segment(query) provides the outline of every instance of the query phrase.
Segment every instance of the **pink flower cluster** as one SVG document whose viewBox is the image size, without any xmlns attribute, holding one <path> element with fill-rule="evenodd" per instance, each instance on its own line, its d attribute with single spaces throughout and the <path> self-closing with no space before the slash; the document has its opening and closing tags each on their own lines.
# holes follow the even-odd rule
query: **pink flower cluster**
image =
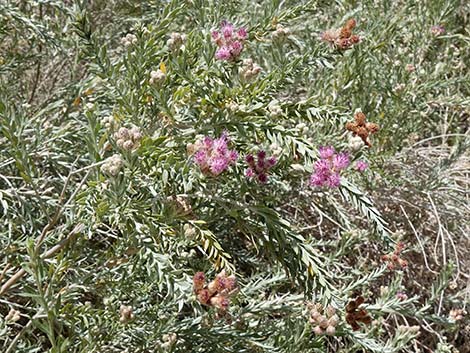
<svg viewBox="0 0 470 353">
<path fill-rule="evenodd" d="M 364 172 L 368 167 L 368 163 L 364 161 L 360 160 L 356 162 L 356 169 L 360 172 Z"/>
<path fill-rule="evenodd" d="M 332 188 L 338 187 L 341 181 L 340 172 L 348 167 L 350 163 L 349 155 L 346 153 L 336 153 L 335 149 L 331 146 L 319 147 L 320 160 L 316 162 L 314 166 L 315 170 L 310 179 L 310 185 L 315 186 L 326 186 Z"/>
<path fill-rule="evenodd" d="M 230 23 L 224 20 L 221 24 L 221 28 L 220 31 L 212 31 L 212 38 L 218 47 L 218 49 L 215 54 L 216 59 L 221 60 L 229 61 L 233 61 L 237 59 L 240 55 L 243 49 L 245 40 L 247 39 L 247 33 L 246 29 L 242 27 L 237 29 Z"/>
<path fill-rule="evenodd" d="M 257 153 L 256 158 L 251 154 L 248 154 L 245 159 L 249 167 L 245 172 L 245 177 L 250 178 L 256 177 L 258 181 L 262 183 L 266 183 L 268 179 L 268 171 L 277 163 L 277 159 L 272 156 L 267 158 L 266 152 L 262 150 Z"/>
<path fill-rule="evenodd" d="M 194 152 L 195 150 L 194 159 L 195 163 L 200 167 L 203 173 L 217 176 L 229 168 L 230 165 L 235 163 L 238 157 L 237 151 L 228 149 L 229 138 L 225 132 L 220 137 L 216 139 L 206 136 L 202 140 L 197 142 L 194 146 Z"/>
</svg>

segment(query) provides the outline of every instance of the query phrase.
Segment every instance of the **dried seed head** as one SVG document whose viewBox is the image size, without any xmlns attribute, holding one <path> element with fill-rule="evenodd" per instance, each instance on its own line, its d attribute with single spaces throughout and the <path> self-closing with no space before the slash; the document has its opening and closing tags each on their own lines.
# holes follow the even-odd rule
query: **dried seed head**
<svg viewBox="0 0 470 353">
<path fill-rule="evenodd" d="M 367 130 L 371 133 L 375 133 L 379 130 L 379 126 L 377 124 L 373 123 L 367 123 L 366 126 Z"/>
<path fill-rule="evenodd" d="M 355 132 L 357 130 L 358 126 L 358 124 L 357 123 L 347 122 L 345 126 L 345 127 L 348 131 Z"/>
<path fill-rule="evenodd" d="M 344 28 L 349 28 L 347 29 L 353 30 L 356 26 L 356 20 L 354 19 L 350 19 L 345 23 Z"/>
<path fill-rule="evenodd" d="M 365 114 L 361 112 L 357 112 L 354 116 L 355 122 L 360 126 L 364 125 L 366 122 L 366 118 Z"/>
<path fill-rule="evenodd" d="M 348 27 L 344 27 L 342 28 L 341 29 L 340 34 L 340 38 L 344 39 L 347 38 L 351 37 L 352 33 L 351 29 L 347 28 Z"/>
<path fill-rule="evenodd" d="M 356 44 L 360 42 L 360 37 L 357 35 L 353 35 L 349 38 L 352 44 Z"/>
<path fill-rule="evenodd" d="M 366 140 L 369 134 L 368 130 L 367 129 L 363 127 L 360 127 L 356 129 L 356 134 L 362 138 L 364 142 L 365 139 Z"/>
</svg>

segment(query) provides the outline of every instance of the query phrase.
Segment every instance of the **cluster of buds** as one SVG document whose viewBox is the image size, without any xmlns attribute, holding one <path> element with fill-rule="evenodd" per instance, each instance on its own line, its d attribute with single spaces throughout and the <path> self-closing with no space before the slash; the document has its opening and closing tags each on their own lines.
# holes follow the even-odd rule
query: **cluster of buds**
<svg viewBox="0 0 470 353">
<path fill-rule="evenodd" d="M 182 216 L 189 215 L 193 212 L 192 207 L 190 203 L 187 198 L 181 195 L 172 195 L 167 197 L 167 200 L 174 209 L 176 213 Z"/>
<path fill-rule="evenodd" d="M 282 115 L 282 109 L 278 102 L 279 101 L 273 100 L 268 105 L 268 109 L 270 117 L 277 117 L 281 115 Z"/>
<path fill-rule="evenodd" d="M 221 28 L 219 32 L 218 30 L 212 32 L 212 38 L 215 43 L 218 47 L 218 49 L 215 54 L 216 59 L 220 60 L 231 61 L 235 61 L 240 55 L 244 47 L 244 43 L 248 35 L 246 29 L 242 27 L 237 29 L 229 22 L 224 20 L 221 24 Z"/>
<path fill-rule="evenodd" d="M 349 149 L 354 152 L 355 152 L 361 149 L 364 145 L 363 141 L 362 140 L 359 136 L 355 135 L 357 136 L 350 136 L 350 137 L 348 141 L 348 149 Z"/>
<path fill-rule="evenodd" d="M 178 337 L 176 333 L 167 333 L 169 334 L 164 334 L 162 337 L 162 342 L 164 342 L 159 345 L 163 350 L 169 349 L 174 346 L 176 342 Z"/>
<path fill-rule="evenodd" d="M 321 38 L 324 41 L 328 42 L 332 44 L 337 48 L 343 50 L 349 49 L 355 44 L 359 43 L 360 39 L 359 35 L 352 34 L 352 32 L 356 26 L 356 21 L 353 19 L 351 19 L 346 22 L 342 28 L 336 29 L 331 29 L 326 31 L 322 33 Z"/>
<path fill-rule="evenodd" d="M 270 145 L 270 149 L 272 152 L 273 156 L 277 156 L 281 155 L 282 151 L 282 149 L 277 143 L 273 143 Z"/>
<path fill-rule="evenodd" d="M 256 177 L 259 182 L 264 183 L 268 182 L 268 173 L 271 168 L 277 163 L 277 159 L 273 156 L 267 157 L 265 151 L 261 150 L 256 155 L 256 159 L 252 154 L 248 154 L 245 159 L 249 167 L 245 170 L 245 177 L 250 178 Z"/>
<path fill-rule="evenodd" d="M 364 303 L 364 298 L 361 296 L 356 297 L 358 298 L 352 300 L 347 304 L 346 309 L 346 320 L 348 324 L 350 324 L 353 330 L 356 331 L 360 329 L 359 323 L 362 323 L 368 325 L 372 322 L 372 319 L 368 313 L 364 308 L 359 308 L 360 305 Z"/>
<path fill-rule="evenodd" d="M 101 119 L 101 125 L 105 127 L 108 130 L 112 130 L 115 128 L 116 124 L 116 122 L 113 116 L 106 116 Z"/>
<path fill-rule="evenodd" d="M 191 224 L 187 223 L 183 226 L 183 232 L 184 236 L 188 238 L 188 239 L 192 239 L 194 238 L 196 234 L 196 230 Z"/>
<path fill-rule="evenodd" d="M 150 77 L 149 82 L 151 85 L 158 84 L 162 83 L 165 79 L 166 77 L 166 73 L 160 69 L 156 70 L 154 70 L 150 72 Z"/>
<path fill-rule="evenodd" d="M 274 40 L 281 41 L 285 40 L 291 33 L 290 29 L 283 26 L 284 25 L 278 24 L 277 23 L 275 31 L 272 33 L 272 37 Z"/>
<path fill-rule="evenodd" d="M 314 168 L 314 172 L 310 178 L 310 186 L 326 186 L 331 188 L 335 188 L 339 186 L 341 182 L 340 172 L 349 166 L 350 161 L 347 153 L 336 153 L 335 149 L 331 146 L 321 147 L 319 149 L 320 160 L 315 163 Z"/>
<path fill-rule="evenodd" d="M 309 131 L 309 126 L 308 128 L 307 124 L 303 123 L 300 123 L 296 125 L 296 129 L 300 131 L 299 132 L 303 135 L 306 135 Z"/>
<path fill-rule="evenodd" d="M 170 37 L 167 41 L 167 45 L 170 50 L 174 52 L 175 52 L 182 48 L 186 40 L 186 36 L 187 35 L 176 32 L 171 32 Z"/>
<path fill-rule="evenodd" d="M 17 310 L 12 308 L 5 317 L 5 322 L 9 323 L 13 323 L 19 321 L 20 319 L 20 312 Z"/>
<path fill-rule="evenodd" d="M 347 122 L 345 126 L 347 130 L 352 132 L 354 136 L 360 137 L 364 143 L 369 147 L 371 147 L 371 144 L 368 139 L 370 134 L 374 134 L 379 130 L 379 126 L 374 123 L 367 122 L 365 114 L 361 112 L 357 112 L 354 116 L 354 122 Z"/>
<path fill-rule="evenodd" d="M 101 167 L 101 171 L 105 174 L 109 175 L 114 176 L 118 175 L 123 165 L 123 161 L 120 155 L 119 154 L 115 154 L 110 157 L 107 158 L 104 163 Z"/>
<path fill-rule="evenodd" d="M 122 38 L 121 39 L 121 43 L 126 47 L 130 46 L 131 45 L 136 43 L 137 41 L 137 37 L 133 34 L 130 33 L 128 34 Z"/>
<path fill-rule="evenodd" d="M 228 149 L 229 138 L 225 132 L 219 137 L 221 138 L 213 139 L 207 136 L 193 144 L 188 145 L 188 151 L 190 154 L 194 154 L 194 161 L 201 169 L 204 174 L 209 175 L 217 176 L 229 168 L 230 165 L 235 164 L 238 157 L 237 151 Z"/>
<path fill-rule="evenodd" d="M 193 278 L 193 288 L 196 295 L 197 299 L 201 304 L 213 307 L 215 308 L 222 314 L 226 312 L 230 303 L 230 297 L 235 294 L 238 290 L 236 279 L 234 275 L 227 276 L 224 270 L 214 277 L 214 280 L 206 284 L 206 278 L 204 272 L 197 272 Z"/>
<path fill-rule="evenodd" d="M 396 294 L 396 298 L 400 300 L 401 301 L 407 300 L 408 299 L 408 295 L 405 293 L 401 291 L 398 291 Z"/>
<path fill-rule="evenodd" d="M 331 306 L 329 306 L 324 310 L 322 305 L 319 303 L 308 303 L 307 306 L 310 315 L 309 322 L 314 326 L 313 331 L 316 335 L 321 335 L 325 333 L 330 336 L 334 335 L 336 331 L 336 327 L 339 322 L 339 318 L 336 314 L 336 310 Z"/>
<path fill-rule="evenodd" d="M 449 313 L 449 319 L 453 321 L 458 321 L 462 320 L 467 313 L 464 309 L 451 309 Z"/>
<path fill-rule="evenodd" d="M 243 65 L 241 66 L 239 70 L 239 74 L 242 79 L 246 81 L 249 81 L 256 77 L 261 71 L 261 67 L 250 58 L 243 60 Z"/>
<path fill-rule="evenodd" d="M 129 151 L 137 149 L 140 145 L 140 141 L 142 138 L 142 134 L 140 130 L 137 126 L 133 126 L 133 127 L 129 129 L 124 127 L 122 127 L 113 135 L 116 140 L 116 144 L 121 148 L 125 150 Z"/>
<path fill-rule="evenodd" d="M 405 268 L 408 266 L 408 262 L 400 257 L 401 253 L 405 246 L 402 242 L 398 242 L 396 246 L 394 251 L 389 254 L 383 255 L 382 258 L 383 261 L 388 263 L 387 266 L 389 270 L 393 270 L 396 268 Z"/>
<path fill-rule="evenodd" d="M 133 309 L 131 306 L 121 305 L 119 312 L 120 315 L 119 322 L 124 324 L 129 322 L 133 320 L 135 317 L 134 312 L 133 314 Z"/>
<path fill-rule="evenodd" d="M 403 325 L 399 325 L 397 328 L 397 329 L 400 333 L 407 334 L 415 335 L 419 333 L 420 327 L 421 326 L 412 325 L 414 326 Z"/>
</svg>

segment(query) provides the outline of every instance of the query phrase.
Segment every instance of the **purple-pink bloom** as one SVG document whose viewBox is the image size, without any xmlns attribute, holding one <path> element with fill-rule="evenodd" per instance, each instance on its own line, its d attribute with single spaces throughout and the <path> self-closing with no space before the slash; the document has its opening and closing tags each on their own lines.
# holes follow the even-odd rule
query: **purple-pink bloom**
<svg viewBox="0 0 470 353">
<path fill-rule="evenodd" d="M 201 169 L 204 174 L 209 174 L 217 176 L 229 168 L 230 165 L 235 164 L 238 157 L 236 150 L 229 150 L 228 145 L 229 139 L 226 132 L 216 139 L 213 139 L 207 136 L 195 144 L 196 151 L 194 155 L 194 161 Z"/>
<path fill-rule="evenodd" d="M 400 300 L 403 301 L 408 299 L 408 298 L 407 294 L 401 291 L 399 291 L 396 293 L 396 297 Z"/>
<path fill-rule="evenodd" d="M 315 186 L 323 186 L 326 180 L 322 174 L 315 173 L 311 175 L 310 180 L 310 185 Z"/>
<path fill-rule="evenodd" d="M 231 59 L 232 55 L 230 49 L 226 47 L 221 47 L 216 51 L 215 55 L 216 59 L 221 60 L 227 60 Z"/>
<path fill-rule="evenodd" d="M 234 29 L 233 25 L 231 23 L 227 23 L 221 30 L 225 39 L 229 39 L 232 38 Z"/>
<path fill-rule="evenodd" d="M 245 28 L 243 27 L 241 27 L 237 32 L 238 38 L 244 40 L 247 38 L 248 34 Z"/>
<path fill-rule="evenodd" d="M 340 154 L 336 154 L 333 158 L 333 166 L 335 169 L 336 170 L 342 170 L 348 167 L 350 162 L 349 157 L 350 156 L 346 153 L 338 153 Z"/>
<path fill-rule="evenodd" d="M 330 146 L 320 146 L 319 149 L 319 154 L 321 159 L 326 159 L 330 158 L 334 155 L 335 151 L 334 147 Z"/>
<path fill-rule="evenodd" d="M 356 169 L 360 172 L 364 172 L 368 167 L 368 163 L 364 161 L 360 160 L 356 162 Z"/>
<path fill-rule="evenodd" d="M 234 41 L 231 45 L 230 51 L 233 57 L 238 57 L 241 53 L 243 49 L 243 44 L 239 41 Z"/>
<path fill-rule="evenodd" d="M 277 162 L 276 158 L 272 157 L 267 157 L 266 151 L 262 150 L 256 154 L 256 158 L 252 154 L 248 154 L 245 158 L 246 161 L 248 165 L 247 171 L 246 169 L 245 173 L 246 178 L 252 178 L 256 176 L 259 182 L 264 183 L 268 182 L 268 172 Z"/>
<path fill-rule="evenodd" d="M 349 155 L 346 153 L 336 153 L 334 148 L 331 146 L 321 146 L 319 149 L 320 160 L 316 161 L 314 165 L 314 172 L 310 178 L 310 185 L 315 186 L 324 186 L 334 188 L 340 186 L 341 180 L 340 172 L 348 167 L 350 163 Z"/>
<path fill-rule="evenodd" d="M 247 178 L 251 178 L 255 176 L 255 172 L 252 170 L 254 169 L 248 168 L 245 171 L 245 175 Z"/>
<path fill-rule="evenodd" d="M 316 162 L 315 163 L 315 168 L 316 172 L 321 173 L 328 173 L 330 170 L 331 169 L 330 164 L 328 160 L 320 160 Z"/>
<path fill-rule="evenodd" d="M 337 172 L 333 173 L 330 173 L 326 181 L 326 185 L 331 188 L 335 188 L 339 186 L 340 184 L 341 179 L 340 178 L 340 174 Z"/>
<path fill-rule="evenodd" d="M 212 159 L 209 164 L 210 166 L 210 170 L 212 173 L 213 174 L 217 176 L 218 175 L 228 168 L 228 161 L 226 158 L 222 157 L 218 157 Z"/>
<path fill-rule="evenodd" d="M 232 61 L 237 59 L 240 55 L 243 50 L 245 41 L 248 35 L 245 28 L 241 28 L 237 29 L 229 22 L 224 20 L 221 24 L 221 28 L 220 31 L 212 31 L 212 37 L 214 41 L 219 48 L 216 52 L 215 57 L 219 60 Z"/>
</svg>

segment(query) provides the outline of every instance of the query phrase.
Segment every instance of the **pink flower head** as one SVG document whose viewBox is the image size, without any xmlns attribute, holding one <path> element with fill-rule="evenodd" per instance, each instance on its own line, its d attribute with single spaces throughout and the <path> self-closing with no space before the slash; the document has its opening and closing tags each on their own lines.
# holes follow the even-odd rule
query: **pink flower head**
<svg viewBox="0 0 470 353">
<path fill-rule="evenodd" d="M 212 31 L 212 38 L 218 47 L 215 56 L 217 60 L 233 61 L 237 59 L 240 55 L 243 50 L 245 41 L 248 35 L 248 34 L 245 28 L 241 28 L 237 29 L 232 24 L 227 21 L 222 21 L 220 31 Z"/>
<path fill-rule="evenodd" d="M 335 169 L 336 170 L 342 170 L 348 167 L 350 162 L 349 157 L 350 156 L 346 153 L 338 153 L 340 154 L 336 154 L 333 158 L 333 166 Z"/>
<path fill-rule="evenodd" d="M 335 151 L 334 147 L 330 146 L 320 146 L 319 149 L 319 154 L 321 159 L 328 159 L 332 157 L 334 155 Z"/>
<path fill-rule="evenodd" d="M 356 165 L 356 169 L 360 172 L 364 172 L 368 167 L 368 163 L 364 161 L 360 160 L 358 161 L 357 161 Z"/>
<path fill-rule="evenodd" d="M 340 186 L 341 180 L 340 172 L 348 167 L 350 163 L 349 155 L 346 153 L 336 153 L 334 148 L 331 146 L 323 146 L 319 148 L 320 161 L 319 159 L 314 165 L 314 172 L 311 176 L 309 182 L 311 186 L 335 188 Z"/>
<path fill-rule="evenodd" d="M 237 32 L 238 39 L 243 40 L 245 40 L 247 38 L 248 34 L 245 28 L 243 27 L 241 27 Z"/>
<path fill-rule="evenodd" d="M 251 178 L 255 176 L 255 172 L 252 170 L 254 169 L 248 168 L 245 171 L 245 175 L 247 178 Z"/>
<path fill-rule="evenodd" d="M 317 186 L 319 187 L 324 185 L 326 180 L 322 174 L 315 173 L 311 175 L 310 180 L 310 185 L 313 186 Z"/>
<path fill-rule="evenodd" d="M 216 30 L 215 30 L 211 32 L 211 36 L 214 41 L 215 41 L 220 38 L 220 32 Z"/>
<path fill-rule="evenodd" d="M 239 56 L 241 53 L 243 49 L 243 44 L 239 41 L 234 41 L 231 45 L 230 52 L 231 54 L 234 58 Z"/>
<path fill-rule="evenodd" d="M 316 162 L 314 166 L 315 166 L 315 171 L 320 174 L 326 174 L 330 172 L 331 167 L 329 161 L 325 160 L 320 160 Z"/>
<path fill-rule="evenodd" d="M 331 188 L 335 188 L 339 186 L 341 181 L 340 174 L 336 172 L 337 173 L 331 173 L 328 177 L 326 181 L 326 185 Z"/>
<path fill-rule="evenodd" d="M 246 169 L 245 174 L 246 178 L 251 178 L 256 177 L 259 182 L 264 183 L 268 182 L 268 173 L 271 168 L 277 163 L 277 159 L 273 157 L 268 157 L 265 151 L 261 150 L 256 154 L 256 158 L 252 154 L 246 155 L 245 159 L 248 165 L 247 171 Z"/>
<path fill-rule="evenodd" d="M 223 27 L 222 25 L 221 31 L 223 35 L 223 36 L 227 41 L 227 39 L 231 39 L 233 35 L 234 29 L 233 25 L 232 24 L 227 22 Z"/>
<path fill-rule="evenodd" d="M 400 300 L 403 301 L 408 299 L 408 298 L 407 294 L 401 291 L 399 291 L 396 293 L 396 297 Z"/>
<path fill-rule="evenodd" d="M 223 46 L 218 49 L 215 54 L 216 59 L 221 60 L 230 60 L 232 56 L 231 50 L 227 47 Z"/>
<path fill-rule="evenodd" d="M 220 174 L 228 168 L 228 160 L 224 157 L 216 157 L 218 158 L 213 158 L 210 163 L 210 170 L 213 175 L 217 176 Z"/>
<path fill-rule="evenodd" d="M 229 138 L 225 132 L 221 137 L 214 139 L 206 136 L 202 140 L 202 142 L 197 143 L 198 150 L 195 153 L 193 158 L 195 163 L 199 166 L 204 174 L 217 176 L 229 168 L 230 165 L 235 164 L 238 157 L 237 151 L 228 149 Z"/>
</svg>

